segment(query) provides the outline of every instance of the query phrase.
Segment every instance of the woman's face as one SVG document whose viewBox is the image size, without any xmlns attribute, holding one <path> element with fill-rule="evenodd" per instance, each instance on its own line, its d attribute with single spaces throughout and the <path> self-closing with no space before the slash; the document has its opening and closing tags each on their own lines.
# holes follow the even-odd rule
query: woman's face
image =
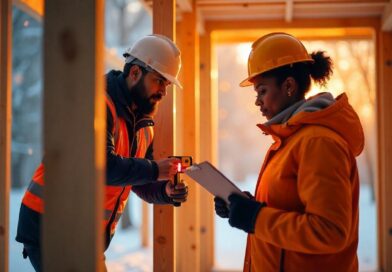
<svg viewBox="0 0 392 272">
<path fill-rule="evenodd" d="M 295 95 L 293 86 L 295 82 L 294 78 L 289 77 L 279 86 L 278 86 L 275 78 L 269 77 L 265 77 L 261 75 L 253 79 L 252 81 L 256 94 L 256 98 L 255 105 L 259 107 L 262 114 L 268 121 L 277 114 L 286 108 L 290 106 L 293 102 L 293 96 Z"/>
</svg>

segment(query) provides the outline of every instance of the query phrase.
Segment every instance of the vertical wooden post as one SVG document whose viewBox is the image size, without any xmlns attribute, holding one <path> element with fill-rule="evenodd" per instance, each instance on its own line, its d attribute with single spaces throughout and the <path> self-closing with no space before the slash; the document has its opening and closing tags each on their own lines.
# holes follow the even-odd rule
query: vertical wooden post
<svg viewBox="0 0 392 272">
<path fill-rule="evenodd" d="M 142 213 L 141 232 L 141 243 L 142 247 L 148 247 L 149 245 L 149 233 L 150 235 L 149 226 L 149 221 L 150 223 L 149 217 L 150 213 L 149 210 L 149 206 L 147 202 L 143 201 L 142 204 Z"/>
<path fill-rule="evenodd" d="M 182 140 L 182 150 L 178 150 L 178 154 L 185 155 L 191 155 L 195 162 L 199 162 L 200 137 L 199 132 L 199 128 L 200 124 L 199 119 L 200 110 L 199 99 L 199 38 L 196 29 L 196 22 L 195 1 L 192 1 L 192 12 L 183 12 L 181 21 L 178 25 L 178 43 L 180 46 L 183 62 L 181 73 L 181 77 L 184 87 L 181 92 L 182 108 L 181 112 L 177 111 L 178 115 L 182 115 L 182 123 L 178 125 L 182 128 L 182 132 L 179 136 Z M 183 179 L 188 185 L 189 193 L 187 202 L 183 203 L 177 211 L 177 218 L 176 222 L 178 239 L 177 238 L 176 263 L 177 271 L 200 272 L 200 208 L 199 204 L 200 198 L 200 186 L 190 179 L 183 175 Z"/>
<path fill-rule="evenodd" d="M 216 165 L 217 161 L 217 132 L 216 134 L 217 126 L 217 94 L 213 92 L 211 79 L 212 69 L 211 63 L 212 59 L 211 37 L 210 32 L 208 32 L 201 36 L 200 37 L 200 103 L 201 107 L 200 116 L 200 144 L 200 160 L 202 161 L 207 160 Z M 200 191 L 200 210 L 203 211 L 200 216 L 201 234 L 200 241 L 201 239 L 201 257 L 200 272 L 209 272 L 213 269 L 214 261 L 214 207 L 213 198 L 211 194 L 202 188 Z"/>
<path fill-rule="evenodd" d="M 174 263 L 175 257 L 175 229 L 174 222 L 175 218 L 173 206 L 154 205 L 154 237 L 153 260 L 154 271 L 175 271 L 175 267 Z M 175 95 L 173 86 L 167 91 L 167 95 L 163 100 L 159 107 L 158 113 L 155 118 L 156 124 L 154 140 L 154 155 L 156 159 L 170 156 L 174 154 L 175 149 L 174 134 L 175 122 L 173 113 L 174 107 Z M 158 0 L 153 2 L 153 32 L 156 34 L 162 34 L 175 41 L 175 0 Z"/>
<path fill-rule="evenodd" d="M 379 225 L 380 259 L 380 271 L 388 271 L 392 270 L 392 200 L 390 196 L 392 195 L 392 185 L 391 181 L 392 177 L 392 158 L 390 155 L 392 152 L 392 96 L 391 88 L 392 84 L 392 32 L 383 32 L 379 31 L 377 40 L 379 45 L 376 47 L 378 50 L 378 87 L 378 115 L 379 149 L 379 182 L 380 180 L 379 195 L 380 203 L 379 207 L 381 214 L 379 221 Z"/>
<path fill-rule="evenodd" d="M 45 184 L 45 213 L 43 219 L 43 271 L 103 271 L 103 188 L 105 177 L 105 145 L 106 109 L 104 100 L 103 63 L 103 35 L 104 9 L 103 0 L 53 0 L 45 2 L 44 38 L 44 110 Z"/>
<path fill-rule="evenodd" d="M 9 200 L 10 188 L 10 172 L 11 150 L 11 79 L 12 69 L 11 60 L 12 56 L 11 51 L 11 28 L 12 0 L 0 0 L 0 74 L 0 272 L 6 272 L 9 268 Z"/>
</svg>

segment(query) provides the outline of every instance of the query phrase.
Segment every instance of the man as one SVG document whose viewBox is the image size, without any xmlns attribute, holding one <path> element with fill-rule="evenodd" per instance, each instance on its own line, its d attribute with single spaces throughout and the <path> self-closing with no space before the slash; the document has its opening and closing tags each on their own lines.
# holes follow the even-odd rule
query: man
<svg viewBox="0 0 392 272">
<path fill-rule="evenodd" d="M 186 201 L 188 186 L 179 183 L 175 188 L 170 181 L 176 172 L 177 159 L 170 158 L 153 161 L 153 116 L 161 99 L 166 95 L 166 89 L 172 82 L 181 88 L 181 85 L 177 79 L 181 64 L 180 52 L 174 43 L 168 38 L 158 35 L 150 35 L 139 40 L 124 54 L 125 64 L 123 72 L 111 70 L 106 76 L 107 88 L 106 102 L 107 106 L 107 170 L 105 192 L 104 214 L 105 250 L 107 249 L 114 234 L 117 223 L 121 216 L 131 190 L 144 200 L 150 203 L 159 204 L 172 204 Z M 36 171 L 22 201 L 19 218 L 16 240 L 24 244 L 23 257 L 28 256 L 36 272 L 42 270 L 40 221 L 44 208 L 42 192 L 44 184 L 44 164 L 41 164 Z"/>
</svg>

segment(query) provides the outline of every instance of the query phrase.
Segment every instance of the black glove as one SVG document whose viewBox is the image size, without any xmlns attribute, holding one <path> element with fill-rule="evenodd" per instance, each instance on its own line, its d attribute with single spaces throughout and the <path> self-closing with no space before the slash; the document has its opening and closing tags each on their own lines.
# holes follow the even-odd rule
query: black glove
<svg viewBox="0 0 392 272">
<path fill-rule="evenodd" d="M 182 183 L 182 182 L 175 185 L 169 181 L 166 185 L 165 188 L 165 193 L 168 198 L 170 198 L 172 204 L 185 202 L 187 200 L 188 192 L 188 187 L 186 183 Z"/>
<path fill-rule="evenodd" d="M 230 204 L 229 205 L 229 224 L 234 227 L 241 229 L 248 233 L 254 233 L 254 229 L 258 213 L 262 207 L 266 206 L 266 203 L 262 202 L 255 201 L 254 199 L 250 199 L 245 197 L 238 194 L 231 194 L 229 197 Z"/>
<path fill-rule="evenodd" d="M 229 210 L 226 203 L 223 199 L 219 197 L 215 197 L 214 200 L 215 204 L 215 208 L 216 214 L 222 218 L 228 218 L 229 216 Z"/>
<path fill-rule="evenodd" d="M 245 193 L 249 198 L 250 199 L 255 200 L 255 197 L 248 191 L 243 191 L 243 193 Z"/>
</svg>

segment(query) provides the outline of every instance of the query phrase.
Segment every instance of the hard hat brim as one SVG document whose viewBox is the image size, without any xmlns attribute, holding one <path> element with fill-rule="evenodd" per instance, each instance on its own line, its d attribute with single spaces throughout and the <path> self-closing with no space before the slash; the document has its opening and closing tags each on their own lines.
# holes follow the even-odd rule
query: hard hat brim
<svg viewBox="0 0 392 272">
<path fill-rule="evenodd" d="M 164 73 L 161 72 L 156 70 L 156 71 L 169 81 L 173 84 L 177 86 L 178 88 L 182 90 L 183 88 L 182 84 L 180 83 L 178 79 L 168 74 Z"/>
<path fill-rule="evenodd" d="M 249 76 L 245 79 L 240 82 L 239 86 L 242 87 L 247 87 L 252 85 L 254 84 L 250 81 L 254 78 L 266 72 L 282 67 L 288 65 L 303 62 L 315 63 L 313 62 L 315 61 L 311 58 L 307 58 L 309 59 L 301 59 L 297 61 L 285 63 L 283 63 L 274 67 L 271 69 L 267 69 L 258 73 L 255 73 Z"/>
</svg>

